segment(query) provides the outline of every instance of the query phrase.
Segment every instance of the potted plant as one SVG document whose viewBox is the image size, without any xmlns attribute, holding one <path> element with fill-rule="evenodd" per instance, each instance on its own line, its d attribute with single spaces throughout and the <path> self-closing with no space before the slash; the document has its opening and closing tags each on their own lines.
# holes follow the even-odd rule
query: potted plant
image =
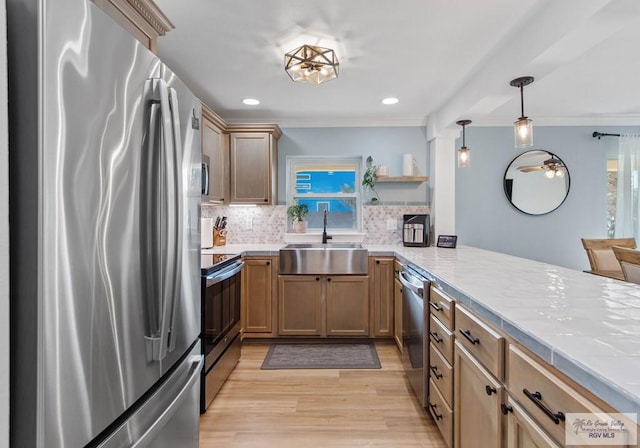
<svg viewBox="0 0 640 448">
<path fill-rule="evenodd" d="M 376 204 L 379 200 L 378 194 L 374 188 L 376 179 L 375 174 L 377 167 L 373 165 L 373 160 L 370 155 L 366 160 L 366 165 L 367 167 L 363 176 L 362 185 L 365 189 L 365 197 L 370 197 L 369 201 L 373 204 Z"/>
<path fill-rule="evenodd" d="M 290 206 L 287 210 L 287 214 L 292 220 L 292 225 L 294 232 L 299 233 L 306 233 L 306 222 L 304 219 L 308 213 L 309 210 L 306 204 L 296 204 Z"/>
</svg>

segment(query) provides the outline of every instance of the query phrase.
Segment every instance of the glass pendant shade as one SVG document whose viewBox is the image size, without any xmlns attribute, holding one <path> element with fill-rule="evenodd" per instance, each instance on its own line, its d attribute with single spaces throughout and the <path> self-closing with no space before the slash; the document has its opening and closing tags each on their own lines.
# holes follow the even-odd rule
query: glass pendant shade
<svg viewBox="0 0 640 448">
<path fill-rule="evenodd" d="M 470 151 L 468 147 L 466 147 L 465 130 L 466 126 L 473 122 L 470 120 L 460 120 L 455 122 L 457 125 L 462 126 L 462 146 L 458 150 L 458 165 L 457 163 L 458 168 L 468 168 L 470 164 Z"/>
<path fill-rule="evenodd" d="M 532 120 L 526 117 L 521 117 L 516 121 L 514 122 L 514 126 L 515 146 L 518 148 L 528 147 L 533 146 L 533 125 Z"/>
<path fill-rule="evenodd" d="M 457 163 L 458 168 L 468 168 L 470 164 L 470 151 L 468 147 L 464 146 L 462 146 L 462 147 L 458 149 L 458 165 Z"/>
<path fill-rule="evenodd" d="M 298 82 L 304 82 L 314 84 L 319 84 L 338 77 L 339 67 L 339 63 L 337 57 L 332 49 L 325 48 L 308 45 L 304 45 L 285 54 L 285 69 L 292 80 Z"/>
</svg>

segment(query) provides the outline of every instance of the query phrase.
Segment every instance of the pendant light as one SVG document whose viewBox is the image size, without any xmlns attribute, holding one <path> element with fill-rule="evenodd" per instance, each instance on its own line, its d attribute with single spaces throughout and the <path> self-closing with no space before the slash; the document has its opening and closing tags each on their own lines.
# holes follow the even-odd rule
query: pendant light
<svg viewBox="0 0 640 448">
<path fill-rule="evenodd" d="M 462 133 L 463 141 L 461 146 L 458 151 L 458 168 L 465 168 L 469 167 L 470 163 L 470 151 L 468 147 L 466 147 L 465 140 L 465 127 L 473 122 L 470 120 L 461 120 L 456 122 L 457 125 L 462 126 Z"/>
<path fill-rule="evenodd" d="M 514 123 L 515 146 L 518 148 L 528 147 L 533 146 L 533 129 L 532 120 L 525 116 L 524 113 L 523 87 L 530 84 L 534 81 L 534 77 L 529 76 L 514 79 L 510 83 L 511 86 L 520 88 L 521 106 L 521 115 Z"/>
</svg>

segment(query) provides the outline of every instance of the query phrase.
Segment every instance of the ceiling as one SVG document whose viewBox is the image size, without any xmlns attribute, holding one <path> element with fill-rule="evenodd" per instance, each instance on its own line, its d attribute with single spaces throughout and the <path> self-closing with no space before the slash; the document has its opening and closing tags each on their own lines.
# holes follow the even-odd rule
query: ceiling
<svg viewBox="0 0 640 448">
<path fill-rule="evenodd" d="M 176 27 L 158 40 L 158 55 L 186 82 L 203 101 L 229 123 L 266 122 L 289 126 L 384 126 L 429 125 L 438 130 L 456 127 L 455 120 L 472 119 L 475 125 L 510 125 L 520 114 L 519 90 L 508 83 L 519 76 L 535 76 L 535 82 L 524 88 L 525 112 L 536 124 L 585 125 L 640 125 L 640 57 L 640 0 L 332 0 L 316 1 L 304 0 L 154 0 Z M 284 53 L 306 43 L 335 49 L 340 62 L 339 78 L 320 85 L 293 83 L 283 69 Z M 399 104 L 384 107 L 380 101 L 389 95 L 399 98 Z M 260 99 L 259 106 L 244 106 L 241 101 L 247 97 Z"/>
</svg>

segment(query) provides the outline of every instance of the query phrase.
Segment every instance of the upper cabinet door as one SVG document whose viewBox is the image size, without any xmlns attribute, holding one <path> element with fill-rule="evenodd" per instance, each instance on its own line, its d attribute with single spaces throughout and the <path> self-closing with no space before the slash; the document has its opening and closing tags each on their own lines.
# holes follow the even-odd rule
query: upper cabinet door
<svg viewBox="0 0 640 448">
<path fill-rule="evenodd" d="M 217 124 L 213 113 L 203 108 L 202 133 L 202 150 L 203 154 L 209 157 L 210 164 L 209 169 L 209 203 L 224 203 L 227 191 L 228 169 L 228 135 L 224 133 L 222 127 Z"/>
<path fill-rule="evenodd" d="M 230 138 L 230 204 L 248 204 L 269 205 L 275 203 L 275 191 L 276 179 L 275 172 L 277 147 L 272 134 L 265 132 L 232 132 Z"/>
</svg>

